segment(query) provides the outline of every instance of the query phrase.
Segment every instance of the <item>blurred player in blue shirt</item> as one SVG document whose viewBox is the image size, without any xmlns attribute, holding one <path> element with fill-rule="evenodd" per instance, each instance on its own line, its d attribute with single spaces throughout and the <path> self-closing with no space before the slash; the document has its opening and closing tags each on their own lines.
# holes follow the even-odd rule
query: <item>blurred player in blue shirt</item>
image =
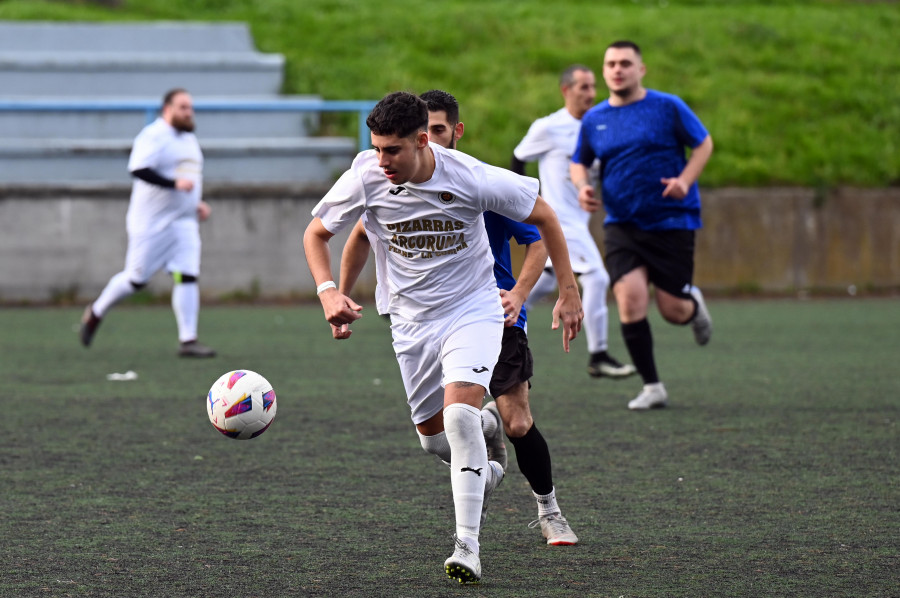
<svg viewBox="0 0 900 598">
<path fill-rule="evenodd" d="M 642 80 L 646 72 L 639 47 L 630 40 L 611 43 L 604 56 L 603 75 L 610 92 L 610 98 L 585 113 L 569 172 L 573 183 L 579 190 L 579 203 L 590 212 L 605 207 L 604 235 L 606 262 L 618 307 L 624 340 L 644 385 L 642 392 L 628 404 L 629 409 L 640 410 L 665 406 L 669 398 L 656 370 L 652 336 L 647 317 L 650 298 L 649 285 L 654 285 L 657 307 L 668 322 L 692 326 L 696 342 L 702 346 L 709 342 L 713 325 L 700 290 L 692 284 L 696 228 L 701 228 L 700 201 L 697 181 L 713 150 L 713 140 L 698 118 L 679 97 L 643 87 Z M 601 192 L 598 198 L 587 170 L 599 159 Z M 686 158 L 686 148 L 690 148 L 690 158 Z"/>
</svg>

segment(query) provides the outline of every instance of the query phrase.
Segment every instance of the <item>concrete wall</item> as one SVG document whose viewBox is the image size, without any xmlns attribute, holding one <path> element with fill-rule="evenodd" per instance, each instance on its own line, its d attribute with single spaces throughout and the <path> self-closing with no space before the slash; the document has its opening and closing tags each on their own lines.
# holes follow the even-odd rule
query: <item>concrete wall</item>
<svg viewBox="0 0 900 598">
<path fill-rule="evenodd" d="M 711 291 L 753 290 L 779 292 L 809 289 L 900 289 L 900 188 L 883 189 L 840 189 L 825 193 L 804 189 L 720 189 L 703 191 L 705 228 L 698 235 L 696 283 Z M 98 293 L 110 277 L 123 267 L 126 242 L 124 223 L 129 191 L 127 187 L 90 189 L 0 189 L 0 301 L 45 301 L 64 297 L 86 302 Z M 268 298 L 314 295 L 313 284 L 303 256 L 302 234 L 311 217 L 309 213 L 325 189 L 207 187 L 206 199 L 213 205 L 214 217 L 202 225 L 203 259 L 201 286 L 205 297 L 212 299 L 235 293 L 256 294 Z M 371 260 L 360 281 L 361 289 L 370 291 L 375 284 Z M 152 291 L 165 292 L 172 283 L 161 273 L 151 283 Z M 344 238 L 337 238 L 333 256 L 335 274 Z M 602 248 L 602 228 L 598 217 L 593 226 Z"/>
</svg>

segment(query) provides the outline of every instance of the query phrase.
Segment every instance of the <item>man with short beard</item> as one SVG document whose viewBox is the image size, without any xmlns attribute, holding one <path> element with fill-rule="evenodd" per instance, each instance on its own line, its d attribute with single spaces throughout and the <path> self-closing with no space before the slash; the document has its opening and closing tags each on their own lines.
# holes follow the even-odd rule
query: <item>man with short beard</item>
<svg viewBox="0 0 900 598">
<path fill-rule="evenodd" d="M 125 269 L 112 277 L 98 298 L 85 309 L 80 330 L 80 340 L 85 347 L 89 346 L 102 319 L 113 305 L 145 286 L 156 272 L 164 268 L 173 276 L 172 306 L 176 317 L 180 344 L 178 355 L 185 357 L 214 357 L 214 350 L 197 342 L 197 333 L 200 298 L 198 284 L 201 248 L 198 222 L 210 217 L 210 206 L 201 199 L 203 157 L 196 137 L 192 99 L 186 90 L 178 88 L 168 91 L 164 97 L 160 117 L 145 127 L 136 137 L 127 167 L 134 179 L 126 220 L 128 237 Z"/>
<path fill-rule="evenodd" d="M 667 406 L 669 396 L 657 372 L 648 312 L 651 295 L 649 285 L 654 285 L 656 303 L 661 316 L 669 323 L 691 326 L 697 343 L 702 346 L 711 341 L 712 321 L 701 291 L 693 284 L 695 233 L 701 226 L 701 205 L 697 181 L 713 151 L 713 139 L 697 116 L 680 97 L 644 87 L 642 81 L 646 71 L 638 44 L 625 40 L 609 44 L 604 55 L 603 76 L 610 93 L 609 98 L 584 114 L 570 168 L 571 183 L 579 190 L 578 201 L 589 213 L 605 207 L 604 234 L 607 267 L 617 303 L 623 339 L 644 385 L 640 394 L 628 403 L 628 409 L 643 410 Z M 600 194 L 596 193 L 588 169 L 598 159 L 600 163 Z"/>
</svg>

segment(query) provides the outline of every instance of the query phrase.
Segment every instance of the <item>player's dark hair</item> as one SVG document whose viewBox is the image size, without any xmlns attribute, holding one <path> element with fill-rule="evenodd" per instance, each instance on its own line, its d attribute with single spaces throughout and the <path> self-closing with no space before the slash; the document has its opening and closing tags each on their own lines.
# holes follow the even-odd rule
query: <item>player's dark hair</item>
<svg viewBox="0 0 900 598">
<path fill-rule="evenodd" d="M 454 126 L 459 123 L 459 106 L 458 102 L 454 96 L 448 92 L 437 89 L 433 89 L 420 95 L 420 98 L 425 101 L 429 112 L 434 112 L 445 111 L 448 123 Z"/>
<path fill-rule="evenodd" d="M 575 82 L 575 73 L 580 71 L 592 73 L 592 69 L 582 64 L 572 64 L 565 69 L 560 76 L 559 82 L 560 86 L 572 86 Z"/>
<path fill-rule="evenodd" d="M 632 49 L 638 56 L 642 56 L 640 48 L 637 44 L 631 41 L 627 40 L 622 40 L 611 43 L 606 49 L 614 48 L 621 49 Z"/>
<path fill-rule="evenodd" d="M 185 94 L 189 93 L 186 89 L 182 88 L 175 88 L 168 91 L 164 96 L 162 105 L 163 107 L 169 105 L 173 102 L 175 96 L 181 94 Z"/>
<path fill-rule="evenodd" d="M 410 136 L 420 131 L 426 131 L 428 122 L 428 109 L 425 101 L 414 94 L 407 92 L 398 91 L 387 95 L 378 102 L 366 119 L 366 123 L 370 130 L 376 135 L 384 136 L 395 135 L 402 138 Z"/>
</svg>

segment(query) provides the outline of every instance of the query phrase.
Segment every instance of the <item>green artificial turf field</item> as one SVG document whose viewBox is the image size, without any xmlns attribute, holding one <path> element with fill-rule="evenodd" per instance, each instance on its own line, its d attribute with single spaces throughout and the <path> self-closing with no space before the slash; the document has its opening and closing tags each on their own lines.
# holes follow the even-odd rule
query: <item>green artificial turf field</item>
<svg viewBox="0 0 900 598">
<path fill-rule="evenodd" d="M 616 381 L 589 379 L 583 338 L 565 356 L 557 333 L 549 330 L 549 304 L 532 313 L 529 333 L 536 364 L 532 401 L 536 422 L 550 445 L 559 502 L 581 541 L 576 547 L 548 547 L 530 523 L 537 507 L 511 453 L 508 477 L 495 493 L 481 541 L 484 582 L 476 587 L 460 586 L 444 577 L 442 563 L 452 550 L 453 512 L 447 469 L 421 450 L 408 414 L 386 324 L 368 305 L 350 341 L 333 341 L 318 306 L 215 306 L 201 311 L 201 339 L 221 351 L 213 360 L 192 361 L 176 358 L 175 321 L 168 307 L 121 306 L 108 315 L 89 350 L 79 346 L 76 333 L 80 308 L 0 308 L 0 372 L 4 381 L 4 414 L 0 421 L 0 596 L 216 596 L 243 597 L 319 596 L 612 596 L 900 596 L 900 467 L 898 461 L 900 306 L 895 298 L 799 301 L 711 301 L 715 332 L 709 347 L 696 347 L 689 330 L 652 320 L 659 368 L 670 395 L 669 409 L 631 413 L 624 406 L 639 390 L 638 378 Z M 236 367 L 257 370 L 275 384 L 279 414 L 269 431 L 253 441 L 235 441 L 218 434 L 205 417 L 205 394 L 216 377 Z M 616 323 L 609 330 L 613 354 L 627 358 Z M 107 373 L 136 371 L 134 381 L 107 381 Z"/>
</svg>

